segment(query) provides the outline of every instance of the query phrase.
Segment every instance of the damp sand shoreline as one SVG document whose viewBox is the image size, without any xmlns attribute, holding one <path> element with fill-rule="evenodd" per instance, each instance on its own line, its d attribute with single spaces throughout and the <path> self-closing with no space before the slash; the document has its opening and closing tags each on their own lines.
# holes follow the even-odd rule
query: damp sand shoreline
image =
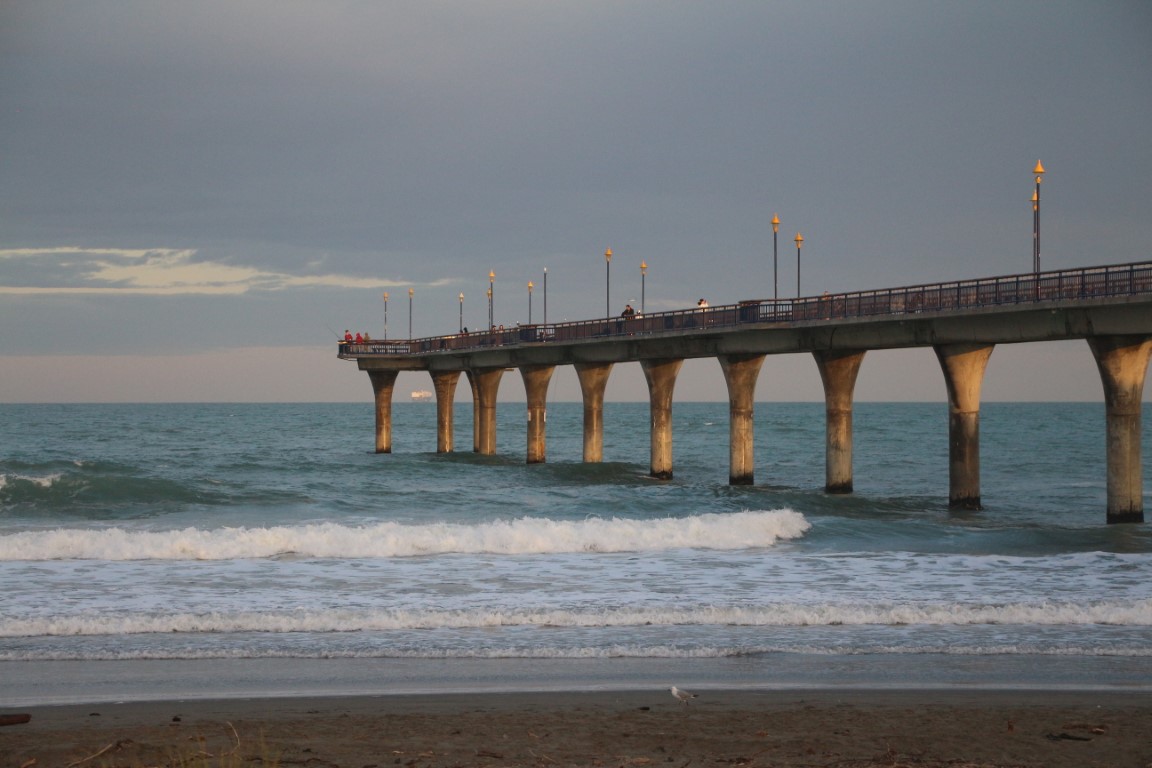
<svg viewBox="0 0 1152 768">
<path fill-rule="evenodd" d="M 210 765 L 405 766 L 643 766 L 647 765 L 814 766 L 1077 766 L 1149 766 L 1152 761 L 1152 693 L 1140 691 L 964 690 L 706 690 L 687 707 L 676 702 L 665 688 L 622 691 L 544 692 L 202 699 L 20 707 L 31 721 L 0 728 L 0 766 L 124 766 L 185 765 L 198 754 Z"/>
</svg>

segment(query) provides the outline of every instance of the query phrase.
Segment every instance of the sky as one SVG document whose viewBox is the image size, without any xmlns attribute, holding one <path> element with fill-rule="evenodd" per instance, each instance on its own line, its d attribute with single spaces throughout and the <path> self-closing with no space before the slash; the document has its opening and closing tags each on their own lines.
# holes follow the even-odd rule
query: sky
<svg viewBox="0 0 1152 768">
<path fill-rule="evenodd" d="M 795 233 L 804 237 L 799 276 L 803 295 L 1012 274 L 1032 269 L 1032 167 L 1043 161 L 1041 268 L 1055 269 L 1152 260 L 1152 2 L 1095 0 L 806 0 L 697 2 L 685 0 L 397 0 L 390 2 L 259 0 L 6 0 L 0 7 L 0 402 L 365 401 L 373 399 L 368 376 L 335 355 L 343 329 L 386 335 L 400 337 L 417 336 L 442 334 L 486 324 L 489 272 L 495 272 L 494 319 L 505 326 L 527 321 L 531 280 L 534 320 L 542 319 L 544 270 L 550 322 L 604 316 L 609 281 L 613 313 L 640 299 L 642 261 L 647 312 L 796 294 Z M 984 400 L 1102 400 L 1102 385 L 1083 341 L 997 347 L 984 382 Z M 857 400 L 945 401 L 943 377 L 931 349 L 868 352 L 857 383 Z M 769 357 L 757 385 L 760 401 L 821 400 L 820 378 L 810 354 Z M 676 386 L 677 401 L 724 400 L 727 392 L 716 360 L 687 361 Z M 646 400 L 639 364 L 620 364 L 608 384 L 609 400 Z M 554 375 L 551 400 L 579 400 L 575 373 L 563 367 Z M 404 373 L 396 392 L 431 388 L 427 374 Z M 501 400 L 524 400 L 519 376 L 504 376 Z M 781 219 L 776 270 L 770 220 Z"/>
</svg>

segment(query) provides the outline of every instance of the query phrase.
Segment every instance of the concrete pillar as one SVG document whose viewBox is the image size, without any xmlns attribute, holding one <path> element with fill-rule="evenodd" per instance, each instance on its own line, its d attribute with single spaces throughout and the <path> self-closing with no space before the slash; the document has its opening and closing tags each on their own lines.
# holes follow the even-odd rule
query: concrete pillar
<svg viewBox="0 0 1152 768">
<path fill-rule="evenodd" d="M 598 463 L 602 461 L 603 425 L 603 405 L 605 388 L 613 366 L 613 363 L 576 363 L 574 367 L 578 376 L 582 394 L 583 408 L 583 461 L 587 463 Z"/>
<path fill-rule="evenodd" d="M 493 369 L 471 370 L 466 372 L 473 391 L 474 417 L 474 451 L 483 455 L 494 455 L 496 451 L 496 401 L 499 384 L 504 371 L 503 367 Z"/>
<path fill-rule="evenodd" d="M 729 395 L 730 431 L 730 462 L 729 485 L 752 485 L 754 480 L 754 448 L 753 444 L 754 426 L 754 392 L 758 375 L 766 355 L 721 355 L 718 359 L 723 371 Z"/>
<path fill-rule="evenodd" d="M 1107 523 L 1144 523 L 1141 447 L 1142 391 L 1152 349 L 1152 336 L 1102 336 L 1088 339 L 1102 379 L 1106 403 Z"/>
<path fill-rule="evenodd" d="M 465 374 L 470 387 L 472 398 L 473 430 L 473 452 L 480 453 L 480 412 L 479 395 L 476 381 L 471 370 L 466 370 Z"/>
<path fill-rule="evenodd" d="M 657 479 L 671 479 L 673 475 L 672 454 L 672 419 L 671 414 L 672 398 L 676 377 L 683 363 L 683 359 L 640 360 L 647 381 L 650 395 L 651 443 L 650 475 Z"/>
<path fill-rule="evenodd" d="M 864 351 L 823 351 L 813 351 L 823 384 L 826 410 L 826 492 L 847 494 L 853 492 L 853 395 L 859 369 L 865 355 Z"/>
<path fill-rule="evenodd" d="M 437 453 L 449 453 L 454 450 L 453 417 L 455 393 L 461 371 L 432 371 L 431 375 L 435 391 L 437 407 Z"/>
<path fill-rule="evenodd" d="M 376 453 L 391 453 L 391 415 L 393 391 L 398 371 L 370 370 L 368 373 L 374 390 L 375 410 Z"/>
<path fill-rule="evenodd" d="M 988 360 L 994 348 L 992 344 L 943 344 L 934 347 L 945 377 L 949 399 L 949 468 L 950 476 L 949 507 L 953 509 L 981 510 L 979 435 L 979 412 L 981 387 Z"/>
<path fill-rule="evenodd" d="M 520 368 L 527 398 L 527 437 L 526 464 L 544 463 L 546 459 L 546 400 L 549 383 L 555 367 L 548 365 L 526 366 Z"/>
</svg>

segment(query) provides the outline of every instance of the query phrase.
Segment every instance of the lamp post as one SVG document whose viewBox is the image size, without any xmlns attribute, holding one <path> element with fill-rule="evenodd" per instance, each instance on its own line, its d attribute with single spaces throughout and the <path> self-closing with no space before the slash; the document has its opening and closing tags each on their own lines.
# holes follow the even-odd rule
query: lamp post
<svg viewBox="0 0 1152 768">
<path fill-rule="evenodd" d="M 544 271 L 543 290 L 544 294 L 543 299 L 543 321 L 544 325 L 547 325 L 547 285 L 548 271 L 545 266 Z"/>
<path fill-rule="evenodd" d="M 641 301 L 641 314 L 645 314 L 645 292 L 646 274 L 647 266 L 646 262 L 642 261 L 640 266 L 642 282 Z"/>
<path fill-rule="evenodd" d="M 388 336 L 388 303 L 389 295 L 388 291 L 383 293 L 384 307 L 384 339 L 387 340 Z"/>
<path fill-rule="evenodd" d="M 413 331 L 412 316 L 414 289 L 409 287 L 408 291 L 409 301 L 409 328 L 408 339 L 413 339 Z"/>
<path fill-rule="evenodd" d="M 464 295 L 461 291 L 458 296 L 459 302 L 459 332 L 463 334 L 463 309 Z"/>
<path fill-rule="evenodd" d="M 1034 241 L 1033 246 L 1033 271 L 1038 274 L 1040 270 L 1040 188 L 1042 177 L 1045 171 L 1039 159 L 1032 173 L 1035 175 L 1035 189 L 1033 197 L 1034 227 L 1033 237 Z"/>
<path fill-rule="evenodd" d="M 532 296 L 534 285 L 532 281 L 527 282 L 528 298 L 528 324 L 531 325 L 532 323 Z"/>
<path fill-rule="evenodd" d="M 490 285 L 488 290 L 489 310 L 489 326 L 490 330 L 495 327 L 494 318 L 494 280 L 495 276 L 494 271 L 490 271 L 489 275 Z"/>
<path fill-rule="evenodd" d="M 612 252 L 610 248 L 605 250 L 606 270 L 606 317 L 610 317 L 612 313 L 611 311 L 610 292 L 610 267 Z"/>
<path fill-rule="evenodd" d="M 774 299 L 778 299 L 778 236 L 780 221 L 776 213 L 771 221 L 773 234 L 773 265 L 774 287 Z"/>
<path fill-rule="evenodd" d="M 800 291 L 801 279 L 800 281 L 801 269 L 801 264 L 800 260 L 801 248 L 804 239 L 798 231 L 794 241 L 796 243 L 797 253 L 797 299 L 801 295 Z"/>
</svg>

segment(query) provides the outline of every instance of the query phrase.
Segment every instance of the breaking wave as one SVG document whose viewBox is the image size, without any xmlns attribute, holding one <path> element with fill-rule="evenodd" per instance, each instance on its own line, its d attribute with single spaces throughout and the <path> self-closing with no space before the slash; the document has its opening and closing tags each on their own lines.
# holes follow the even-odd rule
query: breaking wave
<svg viewBox="0 0 1152 768">
<path fill-rule="evenodd" d="M 1024 625 L 1080 625 L 1152 626 L 1152 599 L 1079 604 L 1068 602 L 1021 603 L 1000 605 L 951 603 L 921 605 L 909 604 L 772 604 L 756 606 L 697 606 L 681 608 L 542 609 L 408 610 L 359 610 L 347 609 L 149 614 L 96 612 L 82 615 L 0 619 L 0 637 L 151 634 L 156 633 L 321 633 L 530 627 L 555 629 L 576 628 L 691 626 L 774 627 Z"/>
<path fill-rule="evenodd" d="M 780 540 L 800 537 L 811 527 L 801 514 L 784 509 L 643 520 L 619 518 L 564 521 L 530 517 L 473 524 L 442 523 L 415 525 L 386 522 L 359 527 L 333 523 L 264 527 L 185 528 L 181 530 L 144 531 L 119 528 L 64 528 L 42 531 L 25 531 L 0 537 L 0 561 L 76 559 L 113 561 L 136 560 L 222 560 L 266 558 L 288 555 L 319 558 L 369 558 L 425 556 L 452 553 L 518 555 L 529 554 L 637 552 L 684 548 L 731 550 L 771 547 Z"/>
</svg>

